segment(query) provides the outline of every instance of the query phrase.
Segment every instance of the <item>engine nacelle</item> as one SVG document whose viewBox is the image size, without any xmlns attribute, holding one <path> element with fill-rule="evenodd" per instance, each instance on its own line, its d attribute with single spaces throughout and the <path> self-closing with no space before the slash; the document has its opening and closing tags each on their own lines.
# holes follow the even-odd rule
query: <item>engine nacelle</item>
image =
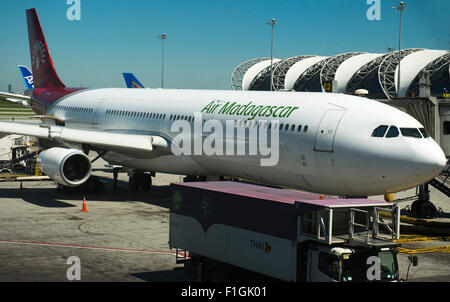
<svg viewBox="0 0 450 302">
<path fill-rule="evenodd" d="M 88 157 L 81 151 L 74 149 L 69 149 L 54 147 L 40 153 L 37 159 L 38 166 L 44 171 L 44 173 L 56 182 L 64 186 L 75 187 L 80 185 L 87 181 L 91 173 L 91 163 Z"/>
</svg>

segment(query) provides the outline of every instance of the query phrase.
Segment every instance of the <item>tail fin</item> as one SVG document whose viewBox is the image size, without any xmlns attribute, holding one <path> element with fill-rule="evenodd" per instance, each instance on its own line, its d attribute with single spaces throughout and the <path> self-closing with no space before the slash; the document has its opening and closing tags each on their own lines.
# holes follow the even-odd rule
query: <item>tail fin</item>
<svg viewBox="0 0 450 302">
<path fill-rule="evenodd" d="M 18 67 L 20 71 L 22 76 L 25 83 L 26 88 L 29 89 L 34 88 L 33 77 L 32 73 L 31 72 L 26 66 L 18 65 Z"/>
<path fill-rule="evenodd" d="M 54 87 L 66 87 L 59 78 L 54 68 L 52 60 L 49 51 L 36 10 L 35 8 L 26 10 L 28 30 L 32 68 L 34 79 L 34 85 L 36 88 L 47 87 L 47 88 Z"/>
<path fill-rule="evenodd" d="M 131 73 L 123 73 L 123 76 L 125 80 L 127 88 L 144 88 L 144 87 L 135 76 Z"/>
</svg>

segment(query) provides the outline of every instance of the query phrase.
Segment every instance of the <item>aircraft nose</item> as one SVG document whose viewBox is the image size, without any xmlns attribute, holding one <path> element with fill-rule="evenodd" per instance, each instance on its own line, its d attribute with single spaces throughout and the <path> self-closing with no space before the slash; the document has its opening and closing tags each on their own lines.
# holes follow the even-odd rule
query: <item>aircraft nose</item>
<svg viewBox="0 0 450 302">
<path fill-rule="evenodd" d="M 413 169 L 417 176 L 422 178 L 426 180 L 433 178 L 444 170 L 447 161 L 445 155 L 439 145 L 433 141 L 433 142 L 427 145 L 427 147 L 422 147 L 418 150 L 415 150 L 415 156 L 413 160 Z"/>
</svg>

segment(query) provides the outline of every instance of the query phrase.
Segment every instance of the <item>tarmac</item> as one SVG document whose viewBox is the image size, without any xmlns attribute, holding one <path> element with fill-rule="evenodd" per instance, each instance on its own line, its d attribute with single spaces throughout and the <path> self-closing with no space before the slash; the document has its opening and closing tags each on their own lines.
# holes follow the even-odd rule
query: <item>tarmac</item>
<svg viewBox="0 0 450 302">
<path fill-rule="evenodd" d="M 101 177 L 106 192 L 99 194 L 67 193 L 57 192 L 55 183 L 51 181 L 37 181 L 23 182 L 21 191 L 19 182 L 0 182 L 0 282 L 7 282 L 65 282 L 69 281 L 71 269 L 74 263 L 70 261 L 72 256 L 78 257 L 81 270 L 80 281 L 89 282 L 191 282 L 196 279 L 185 274 L 181 265 L 176 264 L 175 250 L 170 250 L 168 245 L 169 223 L 170 183 L 180 181 L 182 176 L 158 174 L 153 179 L 153 186 L 150 192 L 130 191 L 128 187 L 128 177 L 126 173 L 119 173 L 118 188 L 113 188 L 112 174 L 105 167 L 105 162 L 99 159 L 94 165 L 93 174 Z M 450 235 L 431 236 L 433 234 L 409 233 L 402 235 L 400 240 L 402 244 L 398 258 L 401 278 L 406 278 L 409 263 L 408 256 L 412 254 L 418 256 L 420 264 L 416 267 L 411 266 L 409 272 L 409 281 L 450 281 Z M 437 220 L 450 222 L 450 203 L 447 197 L 431 187 L 431 200 L 444 211 Z M 394 198 L 400 198 L 413 195 L 414 190 L 398 193 Z M 81 212 L 84 196 L 86 200 L 87 212 Z M 369 198 L 383 200 L 382 195 Z M 411 202 L 400 203 L 402 209 Z"/>
</svg>

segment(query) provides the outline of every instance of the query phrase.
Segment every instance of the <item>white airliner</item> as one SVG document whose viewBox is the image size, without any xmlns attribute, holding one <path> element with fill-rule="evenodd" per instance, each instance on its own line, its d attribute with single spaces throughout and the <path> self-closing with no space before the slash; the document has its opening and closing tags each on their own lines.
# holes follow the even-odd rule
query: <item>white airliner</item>
<svg viewBox="0 0 450 302">
<path fill-rule="evenodd" d="M 288 92 L 272 92 L 152 89 L 92 89 L 66 88 L 55 71 L 35 9 L 29 9 L 27 16 L 35 88 L 27 91 L 33 110 L 42 117 L 44 123 L 39 125 L 0 121 L 0 132 L 36 136 L 47 149 L 39 155 L 39 162 L 45 173 L 58 183 L 68 186 L 77 186 L 86 181 L 91 171 L 91 164 L 87 156 L 79 150 L 96 150 L 107 162 L 139 171 L 208 176 L 221 175 L 252 180 L 261 183 L 341 196 L 364 196 L 391 193 L 411 188 L 428 181 L 441 172 L 447 161 L 440 147 L 426 132 L 423 126 L 409 115 L 390 106 L 364 98 L 339 94 Z M 172 144 L 178 133 L 171 131 L 174 121 L 184 121 L 189 125 L 219 120 L 225 130 L 226 121 L 232 120 L 239 126 L 250 128 L 263 123 L 265 129 L 276 129 L 279 136 L 279 160 L 275 166 L 261 166 L 262 155 L 174 155 Z M 202 121 L 194 120 L 194 114 L 203 113 Z M 237 135 L 236 142 L 243 141 L 248 138 Z"/>
</svg>

